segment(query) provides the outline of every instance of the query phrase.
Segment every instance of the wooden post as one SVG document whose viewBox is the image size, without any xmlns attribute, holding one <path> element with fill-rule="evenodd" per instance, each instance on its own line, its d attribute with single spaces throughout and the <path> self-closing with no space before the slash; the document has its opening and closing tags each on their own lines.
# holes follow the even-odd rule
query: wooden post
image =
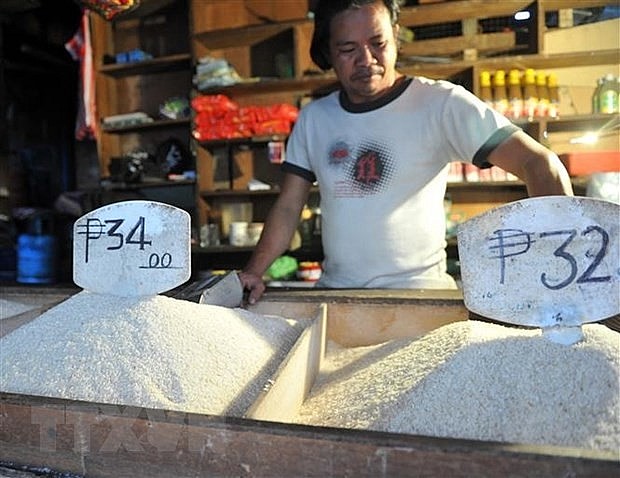
<svg viewBox="0 0 620 478">
<path fill-rule="evenodd" d="M 543 0 L 537 0 L 531 4 L 531 16 L 529 24 L 529 31 L 530 33 L 529 38 L 528 53 L 532 54 L 536 54 L 544 52 L 544 43 L 545 21 L 545 11 L 543 5 Z"/>
<path fill-rule="evenodd" d="M 463 20 L 462 21 L 462 33 L 466 40 L 470 39 L 475 38 L 478 32 L 478 19 L 474 18 L 468 18 Z M 463 59 L 469 61 L 473 61 L 477 59 L 478 53 L 476 48 L 465 48 L 463 51 Z"/>
</svg>

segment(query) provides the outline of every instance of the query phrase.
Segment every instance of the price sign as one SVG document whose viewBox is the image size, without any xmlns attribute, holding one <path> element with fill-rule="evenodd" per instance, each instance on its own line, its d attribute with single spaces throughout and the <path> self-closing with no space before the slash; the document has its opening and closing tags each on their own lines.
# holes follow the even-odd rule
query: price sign
<svg viewBox="0 0 620 478">
<path fill-rule="evenodd" d="M 139 200 L 116 203 L 102 207 L 83 216 L 75 222 L 73 230 L 74 243 L 73 252 L 73 280 L 79 286 L 90 291 L 126 297 L 153 295 L 169 290 L 187 281 L 191 274 L 190 257 L 190 217 L 188 213 L 178 208 L 163 203 Z"/>
<path fill-rule="evenodd" d="M 619 231 L 620 205 L 601 200 L 582 197 L 552 196 L 525 199 L 501 206 L 464 222 L 458 229 L 458 247 L 465 304 L 470 311 L 496 320 L 514 324 L 544 328 L 579 327 L 584 323 L 597 321 L 620 313 L 620 252 Z"/>
</svg>

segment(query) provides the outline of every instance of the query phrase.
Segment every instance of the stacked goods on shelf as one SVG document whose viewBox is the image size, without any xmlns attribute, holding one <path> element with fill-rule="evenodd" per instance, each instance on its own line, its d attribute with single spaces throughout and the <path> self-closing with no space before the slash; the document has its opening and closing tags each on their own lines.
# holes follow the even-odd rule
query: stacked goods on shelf
<svg viewBox="0 0 620 478">
<path fill-rule="evenodd" d="M 283 134 L 289 134 L 298 114 L 298 108 L 289 104 L 277 104 L 266 106 L 240 106 L 225 95 L 218 94 L 198 96 L 192 100 L 192 107 L 195 113 L 193 136 L 197 141 L 208 141 Z"/>
<path fill-rule="evenodd" d="M 620 78 L 616 77 L 612 74 L 607 74 L 597 80 L 597 86 L 593 94 L 592 101 L 592 113 L 613 114 L 620 112 L 619 98 L 620 82 Z"/>
<path fill-rule="evenodd" d="M 514 121 L 525 119 L 529 121 L 544 117 L 559 118 L 559 97 L 557 76 L 553 73 L 548 74 L 529 68 L 522 72 L 517 69 L 510 69 L 507 79 L 505 70 L 497 70 L 493 72 L 486 70 L 480 71 L 479 82 L 479 98 L 497 111 Z M 496 167 L 485 169 L 480 169 L 470 164 L 456 164 L 451 167 L 449 178 L 450 182 L 512 181 L 517 179 L 514 175 Z"/>
<path fill-rule="evenodd" d="M 530 120 L 545 117 L 557 118 L 559 107 L 558 82 L 557 77 L 554 73 L 537 72 L 533 69 L 529 68 L 522 73 L 517 69 L 510 70 L 508 74 L 508 81 L 506 81 L 506 71 L 498 70 L 493 73 L 485 70 L 480 73 L 480 88 L 479 97 L 497 111 L 513 120 L 525 119 Z"/>
</svg>

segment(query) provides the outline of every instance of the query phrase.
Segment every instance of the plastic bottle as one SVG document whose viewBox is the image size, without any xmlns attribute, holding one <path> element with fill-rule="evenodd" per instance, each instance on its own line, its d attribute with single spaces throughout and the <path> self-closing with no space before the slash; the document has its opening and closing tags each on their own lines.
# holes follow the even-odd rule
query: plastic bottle
<svg viewBox="0 0 620 478">
<path fill-rule="evenodd" d="M 604 79 L 599 95 L 599 101 L 600 113 L 605 114 L 613 114 L 619 112 L 619 103 L 618 80 L 611 74 L 607 74 Z"/>
<path fill-rule="evenodd" d="M 489 107 L 494 108 L 493 94 L 491 86 L 491 77 L 490 72 L 485 70 L 480 72 L 480 79 L 479 98 L 486 103 Z"/>
<path fill-rule="evenodd" d="M 537 89 L 538 101 L 536 109 L 536 117 L 546 117 L 548 114 L 549 103 L 550 101 L 549 96 L 549 92 L 547 86 L 547 80 L 545 72 L 538 72 L 536 75 L 536 85 Z"/>
<path fill-rule="evenodd" d="M 524 83 L 523 88 L 524 112 L 523 116 L 531 120 L 535 117 L 538 101 L 538 97 L 536 85 L 536 74 L 534 69 L 526 69 L 523 78 Z"/>
<path fill-rule="evenodd" d="M 521 118 L 523 114 L 523 99 L 520 78 L 520 71 L 516 69 L 512 69 L 509 73 L 508 85 L 508 93 L 509 105 L 508 116 L 513 119 Z"/>
<path fill-rule="evenodd" d="M 303 208 L 301 214 L 299 226 L 299 230 L 301 237 L 303 245 L 307 245 L 311 243 L 312 239 L 312 231 L 313 227 L 312 216 L 312 211 L 306 203 Z"/>
<path fill-rule="evenodd" d="M 494 106 L 495 110 L 502 114 L 507 115 L 508 113 L 509 105 L 506 85 L 505 78 L 505 71 L 501 70 L 497 70 L 493 77 L 493 90 Z"/>
<path fill-rule="evenodd" d="M 549 94 L 549 99 L 548 116 L 555 119 L 559 118 L 559 110 L 560 104 L 558 83 L 556 74 L 550 73 L 547 78 L 547 83 Z"/>
<path fill-rule="evenodd" d="M 600 113 L 600 93 L 602 86 L 604 82 L 604 77 L 600 77 L 602 78 L 597 79 L 597 83 L 594 91 L 592 97 L 592 114 L 596 114 Z"/>
</svg>

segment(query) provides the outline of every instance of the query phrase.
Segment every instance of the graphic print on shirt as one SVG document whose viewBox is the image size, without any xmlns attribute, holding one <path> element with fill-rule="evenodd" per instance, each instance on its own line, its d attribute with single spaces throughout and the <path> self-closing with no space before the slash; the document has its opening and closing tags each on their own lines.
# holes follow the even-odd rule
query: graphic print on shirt
<svg viewBox="0 0 620 478">
<path fill-rule="evenodd" d="M 392 151 L 387 147 L 375 142 L 361 143 L 356 149 L 352 148 L 344 141 L 337 141 L 330 150 L 328 160 L 330 165 L 339 169 L 340 179 L 335 182 L 335 197 L 339 198 L 352 197 L 358 198 L 383 192 L 389 186 L 394 170 Z"/>
</svg>

